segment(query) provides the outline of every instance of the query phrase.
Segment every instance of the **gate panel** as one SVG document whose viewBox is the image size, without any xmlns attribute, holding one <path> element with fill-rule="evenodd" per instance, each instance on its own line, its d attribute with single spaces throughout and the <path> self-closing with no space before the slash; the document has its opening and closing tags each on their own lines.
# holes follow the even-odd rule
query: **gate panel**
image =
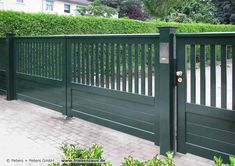
<svg viewBox="0 0 235 166">
<path fill-rule="evenodd" d="M 215 34 L 217 35 L 203 33 L 205 34 L 178 34 L 177 39 L 177 68 L 179 71 L 183 71 L 183 81 L 178 84 L 178 152 L 191 153 L 211 159 L 215 156 L 220 156 L 227 160 L 230 155 L 235 155 L 235 113 L 234 109 L 235 97 L 234 99 L 235 89 L 234 79 L 235 71 L 235 63 L 234 34 Z"/>
<path fill-rule="evenodd" d="M 99 36 L 84 36 L 72 37 L 68 39 L 68 58 L 71 65 L 68 69 L 68 94 L 70 110 L 70 114 L 93 122 L 131 134 L 159 143 L 158 135 L 159 131 L 159 114 L 156 107 L 155 89 L 156 77 L 155 67 L 158 54 L 158 47 L 159 35 L 101 35 Z"/>
<path fill-rule="evenodd" d="M 6 47 L 6 38 L 0 38 L 0 91 L 4 91 L 5 93 L 6 89 L 6 66 L 7 62 Z"/>
<path fill-rule="evenodd" d="M 17 58 L 16 63 L 16 82 L 17 98 L 32 102 L 61 112 L 66 113 L 66 77 L 65 72 L 66 68 L 65 59 L 65 40 L 59 37 L 55 38 L 51 37 L 20 37 L 15 39 L 15 54 Z"/>
</svg>

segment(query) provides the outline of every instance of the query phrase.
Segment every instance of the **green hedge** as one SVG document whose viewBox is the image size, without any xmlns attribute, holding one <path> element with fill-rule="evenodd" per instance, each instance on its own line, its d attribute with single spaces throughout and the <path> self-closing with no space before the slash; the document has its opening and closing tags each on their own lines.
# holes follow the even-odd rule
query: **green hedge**
<svg viewBox="0 0 235 166">
<path fill-rule="evenodd" d="M 98 17 L 62 16 L 51 14 L 44 14 L 40 13 L 32 14 L 27 14 L 22 12 L 4 11 L 0 11 L 0 36 L 4 36 L 6 32 L 10 32 L 15 31 L 19 36 L 26 35 L 49 35 L 72 34 L 116 34 L 139 33 L 155 33 L 157 28 L 155 27 L 164 26 L 174 26 L 178 27 L 178 32 L 214 32 L 235 31 L 235 26 L 231 25 L 221 25 L 201 24 L 177 23 L 155 22 L 145 22 L 126 19 L 99 18 Z"/>
</svg>

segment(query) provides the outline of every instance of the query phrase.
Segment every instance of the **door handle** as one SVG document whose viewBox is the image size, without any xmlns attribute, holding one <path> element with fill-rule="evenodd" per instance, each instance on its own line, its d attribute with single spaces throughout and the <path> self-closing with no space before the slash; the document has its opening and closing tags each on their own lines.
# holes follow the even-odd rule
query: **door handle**
<svg viewBox="0 0 235 166">
<path fill-rule="evenodd" d="M 177 71 L 176 74 L 177 78 L 177 82 L 180 83 L 182 83 L 183 79 L 182 80 L 183 72 L 181 71 Z"/>
</svg>

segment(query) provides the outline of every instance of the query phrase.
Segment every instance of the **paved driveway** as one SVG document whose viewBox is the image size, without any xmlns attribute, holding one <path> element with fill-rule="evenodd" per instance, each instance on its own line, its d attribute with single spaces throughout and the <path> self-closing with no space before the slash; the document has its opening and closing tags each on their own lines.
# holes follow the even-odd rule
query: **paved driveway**
<svg viewBox="0 0 235 166">
<path fill-rule="evenodd" d="M 16 101 L 6 101 L 5 96 L 0 95 L 0 154 L 0 166 L 9 165 L 34 165 L 47 165 L 46 163 L 34 162 L 29 163 L 29 159 L 39 160 L 46 159 L 53 159 L 58 160 L 62 158 L 62 154 L 60 148 L 63 143 L 69 143 L 76 144 L 82 147 L 89 147 L 94 143 L 101 144 L 104 148 L 104 158 L 112 162 L 114 166 L 119 166 L 125 155 L 126 156 L 131 155 L 138 159 L 143 160 L 151 159 L 154 155 L 159 154 L 159 147 L 154 145 L 154 143 L 126 134 L 76 118 L 72 118 L 68 120 L 64 120 L 61 114 L 52 110 L 41 107 L 33 104 L 18 100 Z M 176 163 L 180 166 L 201 165 L 205 166 L 208 165 L 212 165 L 212 161 L 188 154 L 184 155 L 177 154 L 175 158 Z M 18 160 L 18 162 L 12 162 L 13 160 Z M 11 162 L 6 162 L 8 158 Z"/>
</svg>

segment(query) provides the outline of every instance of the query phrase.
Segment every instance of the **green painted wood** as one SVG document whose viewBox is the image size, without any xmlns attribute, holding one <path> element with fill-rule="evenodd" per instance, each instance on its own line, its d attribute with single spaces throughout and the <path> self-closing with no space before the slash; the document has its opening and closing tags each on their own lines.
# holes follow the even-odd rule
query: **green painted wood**
<svg viewBox="0 0 235 166">
<path fill-rule="evenodd" d="M 90 52 L 91 54 L 91 85 L 94 85 L 94 44 L 93 45 L 92 43 Z"/>
<path fill-rule="evenodd" d="M 135 46 L 135 93 L 137 93 L 138 95 L 139 91 L 139 56 L 138 49 L 139 47 L 136 43 Z"/>
<path fill-rule="evenodd" d="M 205 52 L 205 45 L 200 45 L 200 103 L 201 105 L 205 105 L 206 97 L 206 85 L 205 80 L 206 82 L 205 67 L 205 59 L 206 61 Z"/>
<path fill-rule="evenodd" d="M 125 91 L 126 91 L 126 79 L 127 75 L 126 68 L 126 44 L 123 44 L 122 47 L 122 71 L 123 69 L 122 74 L 122 90 Z"/>
<path fill-rule="evenodd" d="M 81 68 L 82 72 L 82 83 L 85 84 L 85 56 L 86 58 L 85 53 L 85 44 L 83 43 L 81 44 L 82 50 L 81 62 L 82 60 L 81 64 L 82 63 L 81 65 L 82 69 Z"/>
<path fill-rule="evenodd" d="M 86 84 L 89 85 L 90 85 L 90 56 L 89 49 L 90 51 L 89 45 L 86 45 L 85 58 L 86 56 Z"/>
<path fill-rule="evenodd" d="M 235 153 L 235 145 L 233 144 L 225 143 L 221 141 L 216 140 L 208 138 L 209 137 L 205 137 L 201 135 L 197 135 L 189 133 L 187 135 L 187 142 L 189 143 L 203 147 L 214 150 L 215 151 L 221 151 L 223 152 L 231 155 Z"/>
<path fill-rule="evenodd" d="M 158 92 L 157 90 L 158 101 L 157 101 L 160 118 L 160 131 L 159 135 L 160 139 L 160 154 L 164 154 L 168 151 L 172 151 L 173 149 L 174 143 L 173 132 L 174 134 L 173 127 L 174 126 L 173 119 L 173 113 L 175 109 L 174 107 L 175 105 L 174 101 L 176 101 L 176 97 L 174 93 L 174 89 L 175 81 L 174 83 L 175 72 L 174 74 L 175 66 L 175 54 L 174 50 L 176 50 L 175 46 L 175 38 L 174 34 L 176 33 L 176 28 L 174 27 L 161 27 L 159 28 L 160 32 L 160 36 L 159 45 L 163 43 L 168 43 L 169 45 L 169 51 L 168 53 L 164 52 L 164 53 L 160 51 L 160 59 L 161 57 L 162 59 L 161 54 L 168 54 L 169 56 L 169 63 L 160 63 L 160 61 L 159 61 L 158 68 Z"/>
<path fill-rule="evenodd" d="M 185 111 L 187 121 L 186 122 L 186 131 L 187 133 L 186 138 L 187 140 L 186 144 L 187 152 L 199 155 L 203 157 L 207 157 L 213 155 L 217 152 L 223 155 L 226 160 L 230 155 L 235 153 L 235 143 L 234 139 L 235 133 L 235 115 L 234 111 L 218 108 L 206 106 L 187 103 L 186 106 L 186 113 Z"/>
<path fill-rule="evenodd" d="M 100 72 L 99 67 L 99 44 L 98 43 L 95 45 L 96 49 L 95 51 L 96 57 L 95 61 L 96 59 L 96 86 L 99 86 L 99 80 L 100 82 L 99 77 L 99 72 L 100 74 L 99 70 Z"/>
<path fill-rule="evenodd" d="M 124 100 L 136 102 L 149 105 L 156 105 L 155 98 L 150 96 L 136 95 L 138 94 L 130 93 L 125 93 L 127 92 L 113 90 L 100 87 L 96 87 L 88 86 L 81 84 L 73 84 L 70 86 L 74 89 L 78 89 L 76 90 L 83 91 L 89 93 L 96 94 L 104 96 L 112 97 L 113 98 L 122 99 Z"/>
<path fill-rule="evenodd" d="M 186 143 L 186 148 L 187 146 L 188 151 L 196 155 L 206 158 L 211 159 L 209 160 L 213 159 L 214 156 L 220 156 L 222 157 L 224 162 L 228 163 L 229 159 L 229 154 L 221 152 L 222 151 L 219 151 L 211 149 L 205 147 L 192 144 L 188 143 Z"/>
<path fill-rule="evenodd" d="M 107 42 L 106 47 L 106 56 L 105 60 L 106 58 L 105 67 L 105 72 L 106 84 L 106 88 L 110 89 L 109 88 L 110 76 L 109 71 L 110 73 L 110 66 L 109 68 L 110 64 L 110 46 Z"/>
<path fill-rule="evenodd" d="M 178 120 L 178 129 L 177 127 L 178 133 L 177 131 L 178 137 L 178 152 L 185 153 L 187 153 L 186 142 L 186 124 L 185 126 L 186 121 L 185 108 L 185 104 L 187 97 L 187 78 L 185 74 L 183 74 L 182 81 L 182 83 L 179 83 L 177 87 L 178 88 L 178 92 L 181 92 L 177 94 L 178 100 L 178 112 L 177 116 Z M 182 40 L 177 38 L 177 70 L 179 71 L 183 71 L 181 72 L 186 73 L 187 70 L 186 67 L 187 62 L 186 57 L 186 49 L 185 44 L 183 38 Z"/>
<path fill-rule="evenodd" d="M 7 85 L 6 82 L 6 71 L 7 57 L 6 50 L 7 52 L 6 47 L 6 38 L 0 38 L 0 91 L 5 92 L 7 88 L 6 85 Z"/>
<path fill-rule="evenodd" d="M 115 87 L 115 59 L 114 48 L 114 44 L 111 44 L 111 89 L 114 89 Z"/>
<path fill-rule="evenodd" d="M 19 67 L 19 71 L 17 71 L 17 97 L 61 112 L 69 116 L 77 116 L 91 121 L 96 120 L 96 122 L 109 127 L 121 130 L 139 137 L 147 139 L 159 144 L 159 114 L 157 110 L 156 99 L 150 90 L 143 95 L 139 95 L 139 64 L 141 61 L 141 54 L 144 55 L 144 83 L 145 81 L 145 68 L 148 69 L 148 75 L 152 75 L 153 59 L 153 44 L 158 45 L 159 39 L 159 35 L 125 35 L 95 36 L 82 36 L 32 37 L 18 37 L 14 40 L 19 43 L 16 47 L 20 47 L 17 52 L 19 56 L 17 63 Z M 138 81 L 138 90 L 132 91 L 132 88 L 137 86 L 132 84 L 134 75 L 136 83 Z M 139 48 L 139 46 L 144 45 L 144 49 Z M 149 82 L 150 89 L 154 87 Z M 32 62 L 31 67 L 28 62 Z M 29 58 L 32 53 L 32 59 Z"/>
<path fill-rule="evenodd" d="M 77 82 L 80 83 L 81 81 L 81 66 L 80 68 L 81 64 L 81 51 L 80 50 L 81 46 L 79 42 L 76 46 L 77 47 L 76 52 L 76 58 L 77 60 L 76 65 L 77 69 L 76 67 L 77 72 L 76 70 L 77 76 Z"/>
<path fill-rule="evenodd" d="M 73 69 L 72 68 L 73 75 L 72 79 L 73 77 L 72 81 L 74 82 L 77 82 L 77 62 L 76 47 L 76 43 L 72 43 L 71 47 L 72 51 L 71 53 L 72 59 L 72 61 L 73 65 L 72 63 Z"/>
<path fill-rule="evenodd" d="M 141 137 L 147 133 L 154 135 L 154 125 L 156 120 L 153 115 L 156 113 L 153 97 L 152 99 L 146 96 L 142 96 L 128 93 L 131 96 L 127 96 L 125 92 L 123 92 L 107 89 L 94 87 L 90 87 L 83 85 L 77 85 L 72 87 L 72 111 L 73 113 L 85 114 L 87 120 L 92 121 L 92 117 L 98 118 L 103 120 L 99 123 L 101 124 L 113 128 L 112 124 L 114 123 L 118 125 L 120 129 L 126 128 L 126 132 Z M 153 100 L 149 104 L 145 101 L 149 99 Z M 135 133 L 129 128 L 135 128 Z M 141 103 L 144 101 L 145 105 Z"/>
<path fill-rule="evenodd" d="M 226 45 L 222 45 L 221 48 L 221 107 L 223 108 L 227 108 L 227 61 L 226 63 L 227 59 L 227 49 Z"/>
<path fill-rule="evenodd" d="M 15 53 L 14 44 L 14 40 L 15 34 L 13 33 L 7 33 L 6 36 L 6 56 L 7 60 L 6 71 L 6 81 L 7 85 L 6 86 L 7 96 L 7 100 L 12 100 L 16 99 L 16 65 L 16 59 L 14 57 L 14 51 Z"/>
<path fill-rule="evenodd" d="M 196 64 L 195 66 L 196 62 L 196 57 L 195 52 L 196 54 L 195 45 L 191 45 L 191 57 L 190 55 L 191 69 L 190 67 L 191 71 L 191 103 L 195 103 L 196 101 Z"/>
<path fill-rule="evenodd" d="M 233 100 L 232 105 L 232 109 L 235 110 L 235 47 L 233 44 L 232 49 L 232 102 Z"/>
<path fill-rule="evenodd" d="M 158 81 L 157 83 L 158 79 L 159 75 L 158 76 L 159 72 L 158 74 L 159 59 L 159 53 L 160 55 L 159 50 L 159 44 L 154 44 L 154 66 L 155 80 L 155 99 L 157 102 L 157 96 L 158 98 L 157 94 L 158 90 L 157 86 L 158 88 Z"/>
<path fill-rule="evenodd" d="M 210 59 L 211 57 L 210 62 L 210 81 L 211 79 L 210 84 L 211 90 L 210 92 L 211 106 L 214 106 L 215 108 L 216 104 L 216 58 L 215 49 L 215 45 L 211 45 L 210 48 Z"/>
<path fill-rule="evenodd" d="M 90 114 L 85 113 L 81 111 L 79 111 L 75 110 L 77 111 L 72 111 L 72 115 L 78 117 L 82 118 L 82 119 L 90 121 L 95 123 L 98 124 L 109 127 L 109 128 L 116 129 L 116 130 L 131 134 L 141 138 L 146 139 L 152 141 L 154 140 L 154 134 L 152 133 L 145 132 L 135 129 L 137 128 L 130 127 L 126 125 L 122 124 L 112 121 L 111 121 L 107 119 Z"/>
<path fill-rule="evenodd" d="M 198 118 L 201 117 L 203 118 L 201 119 L 205 118 L 205 125 L 210 125 L 210 123 L 213 123 L 214 127 L 216 127 L 216 119 L 219 120 L 224 121 L 224 123 L 223 123 L 222 122 L 220 126 L 217 127 L 222 127 L 222 124 L 228 124 L 229 124 L 231 120 L 232 124 L 233 123 L 235 122 L 234 118 L 235 116 L 233 111 L 225 109 L 217 108 L 206 106 L 198 105 L 187 103 L 186 106 L 187 113 L 188 112 L 192 114 L 192 116 L 196 116 L 199 115 Z M 196 120 L 193 122 L 200 124 L 200 123 L 204 123 L 203 120 L 196 122 Z M 231 129 L 233 128 L 233 125 L 230 126 L 230 128 L 229 125 L 227 127 L 227 129 Z M 207 118 L 210 118 L 214 120 L 210 120 Z M 226 131 L 226 128 L 224 128 L 225 129 Z M 198 120 L 200 119 L 196 119 Z"/>
<path fill-rule="evenodd" d="M 235 141 L 234 136 L 235 138 L 235 132 L 229 132 L 225 130 L 221 130 L 219 129 L 206 126 L 200 125 L 193 123 L 188 122 L 186 128 L 187 128 L 187 132 L 193 135 L 204 137 L 215 140 L 219 141 L 217 142 L 222 142 L 235 145 Z"/>
<path fill-rule="evenodd" d="M 120 53 L 120 44 L 117 44 L 117 90 L 120 90 L 120 79 L 121 81 L 120 76 L 121 72 L 120 71 L 121 66 Z"/>
<path fill-rule="evenodd" d="M 101 87 L 104 87 L 104 45 L 105 44 L 101 43 L 101 60 L 99 61 L 101 61 L 100 65 L 101 69 Z"/>
<path fill-rule="evenodd" d="M 132 59 L 132 46 L 130 43 L 128 46 L 128 91 L 131 92 L 132 92 L 132 87 L 133 81 L 132 83 L 133 79 L 132 81 L 133 76 L 132 71 L 133 73 L 132 69 L 133 71 L 132 66 L 133 68 Z"/>
<path fill-rule="evenodd" d="M 152 46 L 150 43 L 148 46 L 148 96 L 152 96 Z"/>
<path fill-rule="evenodd" d="M 145 71 L 146 59 L 145 50 L 145 46 L 143 43 L 141 46 L 141 94 L 144 95 L 145 95 Z"/>
</svg>

